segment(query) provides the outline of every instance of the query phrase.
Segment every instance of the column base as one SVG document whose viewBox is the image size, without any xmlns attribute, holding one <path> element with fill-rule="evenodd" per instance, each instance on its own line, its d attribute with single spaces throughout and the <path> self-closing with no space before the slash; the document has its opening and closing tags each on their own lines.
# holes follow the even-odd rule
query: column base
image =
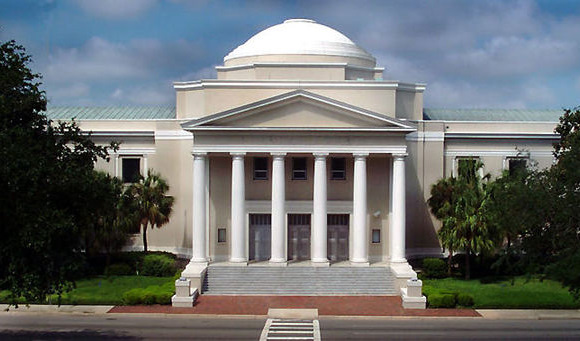
<svg viewBox="0 0 580 341">
<path fill-rule="evenodd" d="M 366 267 L 370 266 L 370 262 L 367 260 L 350 260 L 350 265 L 353 266 Z"/>
<path fill-rule="evenodd" d="M 207 259 L 203 258 L 191 258 L 189 264 L 195 265 L 198 266 L 208 266 L 209 263 Z"/>
<path fill-rule="evenodd" d="M 233 266 L 246 266 L 248 265 L 248 261 L 245 259 L 241 259 L 231 258 L 228 263 Z"/>
<path fill-rule="evenodd" d="M 311 265 L 317 267 L 329 267 L 330 265 L 330 263 L 328 259 L 312 259 L 311 261 Z"/>
<path fill-rule="evenodd" d="M 270 259 L 269 261 L 269 265 L 272 266 L 276 266 L 283 267 L 287 266 L 287 262 L 286 260 L 282 258 L 283 259 Z"/>
</svg>

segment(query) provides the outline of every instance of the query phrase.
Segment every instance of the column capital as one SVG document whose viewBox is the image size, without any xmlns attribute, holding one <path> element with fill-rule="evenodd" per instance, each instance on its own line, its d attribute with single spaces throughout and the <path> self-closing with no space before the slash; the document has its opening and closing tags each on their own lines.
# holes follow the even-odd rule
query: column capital
<svg viewBox="0 0 580 341">
<path fill-rule="evenodd" d="M 207 152 L 195 152 L 195 151 L 191 153 L 194 159 L 201 160 L 205 159 L 207 156 Z"/>
<path fill-rule="evenodd" d="M 243 159 L 243 158 L 246 154 L 246 152 L 231 152 L 230 155 L 231 155 L 233 159 Z"/>
<path fill-rule="evenodd" d="M 357 153 L 353 153 L 353 158 L 354 156 L 355 160 L 365 160 L 369 155 L 369 153 L 361 152 L 355 152 Z"/>
<path fill-rule="evenodd" d="M 269 154 L 275 159 L 282 159 L 288 154 L 285 152 L 273 152 Z"/>
<path fill-rule="evenodd" d="M 319 160 L 322 159 L 326 159 L 328 157 L 329 153 L 327 152 L 315 152 L 311 154 L 313 154 L 314 158 Z"/>
<path fill-rule="evenodd" d="M 407 153 L 399 153 L 395 154 L 392 154 L 393 159 L 396 161 L 404 161 L 405 159 L 408 155 Z"/>
</svg>

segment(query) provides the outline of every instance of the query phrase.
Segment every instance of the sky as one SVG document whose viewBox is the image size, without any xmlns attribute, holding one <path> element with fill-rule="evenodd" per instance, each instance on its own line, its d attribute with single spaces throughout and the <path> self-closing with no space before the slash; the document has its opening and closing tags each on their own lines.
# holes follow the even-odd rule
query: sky
<svg viewBox="0 0 580 341">
<path fill-rule="evenodd" d="M 32 70 L 41 74 L 49 105 L 173 105 L 176 99 L 171 82 L 215 78 L 214 66 L 223 65 L 223 56 L 258 32 L 289 18 L 309 18 L 338 30 L 376 57 L 378 66 L 385 67 L 383 79 L 426 83 L 425 108 L 570 108 L 580 105 L 580 0 L 496 1 L 448 1 L 382 0 L 372 1 L 306 0 L 302 1 L 130 0 L 0 0 L 0 42 L 15 39 L 33 58 Z"/>
</svg>

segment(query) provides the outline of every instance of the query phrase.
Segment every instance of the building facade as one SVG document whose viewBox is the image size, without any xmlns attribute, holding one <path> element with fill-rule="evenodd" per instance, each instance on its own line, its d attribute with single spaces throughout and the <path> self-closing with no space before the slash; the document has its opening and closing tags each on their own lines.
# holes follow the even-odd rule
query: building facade
<svg viewBox="0 0 580 341">
<path fill-rule="evenodd" d="M 409 257 L 441 255 L 437 234 L 438 223 L 430 213 L 427 204 L 431 185 L 439 179 L 455 173 L 459 162 L 468 158 L 479 158 L 485 164 L 485 171 L 497 176 L 505 169 L 533 164 L 543 168 L 553 163 L 552 144 L 558 138 L 553 132 L 560 110 L 461 110 L 423 109 L 423 96 L 427 85 L 420 83 L 382 80 L 383 68 L 377 67 L 375 58 L 336 30 L 307 19 L 291 19 L 260 32 L 228 54 L 217 69 L 217 79 L 175 82 L 176 107 L 50 108 L 48 114 L 54 119 L 76 118 L 82 129 L 94 131 L 93 137 L 97 142 L 122 141 L 121 148 L 109 163 L 100 160 L 97 166 L 130 182 L 135 175 L 153 169 L 167 179 L 176 200 L 169 225 L 148 233 L 151 249 L 169 251 L 192 258 L 183 275 L 201 291 L 208 264 L 288 266 L 299 263 L 311 266 L 385 266 L 393 270 L 396 286 L 410 305 L 425 306 L 421 296 L 407 286 L 416 275 L 406 261 Z M 135 238 L 133 248 L 140 249 L 139 238 Z"/>
</svg>

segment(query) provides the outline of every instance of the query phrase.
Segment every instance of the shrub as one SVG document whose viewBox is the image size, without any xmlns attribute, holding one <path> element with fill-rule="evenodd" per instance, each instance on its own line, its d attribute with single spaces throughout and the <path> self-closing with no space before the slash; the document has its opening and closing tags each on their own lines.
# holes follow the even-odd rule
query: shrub
<svg viewBox="0 0 580 341">
<path fill-rule="evenodd" d="M 175 260 L 165 255 L 151 254 L 145 256 L 143 260 L 142 270 L 141 274 L 147 276 L 165 277 L 174 275 L 176 271 Z"/>
<path fill-rule="evenodd" d="M 135 272 L 128 264 L 122 263 L 116 263 L 118 264 L 113 264 L 108 266 L 105 270 L 105 275 L 108 276 L 132 275 L 136 273 Z"/>
<path fill-rule="evenodd" d="M 472 296 L 468 294 L 460 293 L 457 297 L 457 304 L 464 307 L 470 307 L 474 305 L 474 300 Z"/>
<path fill-rule="evenodd" d="M 454 308 L 456 305 L 456 300 L 454 295 L 452 294 L 431 294 L 428 299 L 429 307 L 434 308 Z"/>
<path fill-rule="evenodd" d="M 174 289 L 172 286 L 162 285 L 158 286 L 150 286 L 144 289 L 140 288 L 131 289 L 123 294 L 122 300 L 123 304 L 128 305 L 134 305 L 143 304 L 147 305 L 158 304 L 170 304 Z"/>
<path fill-rule="evenodd" d="M 425 258 L 423 261 L 423 269 L 424 275 L 428 278 L 443 278 L 447 276 L 446 270 L 446 264 L 444 260 L 437 258 Z"/>
</svg>

